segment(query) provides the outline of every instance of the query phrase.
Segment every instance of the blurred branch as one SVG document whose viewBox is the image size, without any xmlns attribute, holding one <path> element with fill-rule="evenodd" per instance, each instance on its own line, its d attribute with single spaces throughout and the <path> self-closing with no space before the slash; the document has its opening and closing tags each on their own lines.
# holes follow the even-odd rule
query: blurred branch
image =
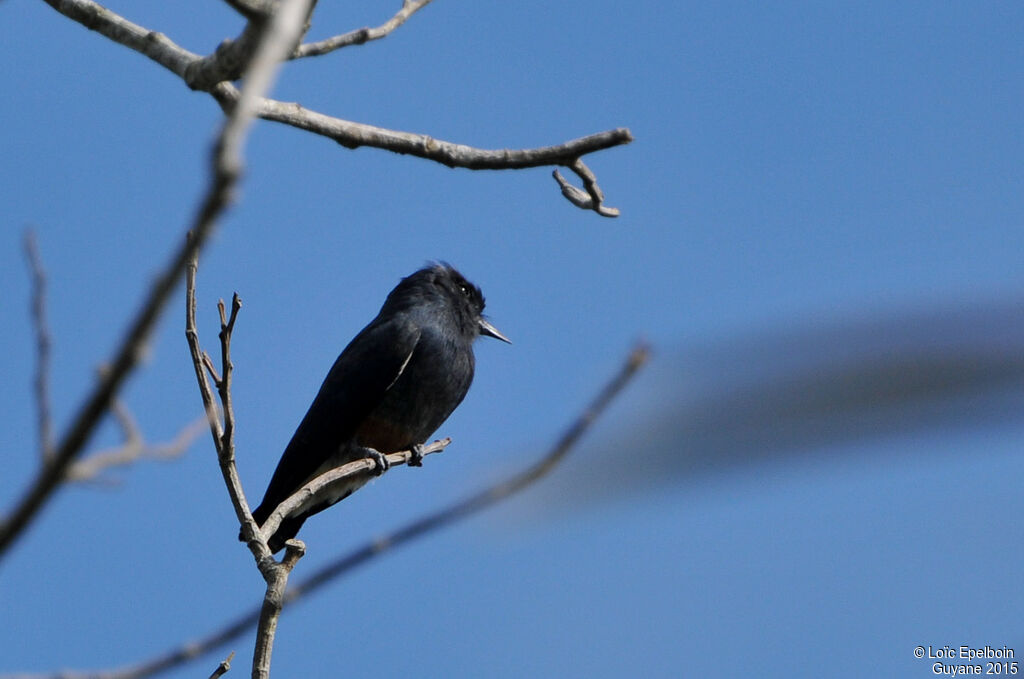
<svg viewBox="0 0 1024 679">
<path fill-rule="evenodd" d="M 315 42 L 303 44 L 297 48 L 291 58 L 299 58 L 323 55 L 339 49 L 353 45 L 358 45 L 386 37 L 405 22 L 410 16 L 430 3 L 432 0 L 403 0 L 402 8 L 385 23 L 375 28 L 365 27 L 323 40 Z"/>
<path fill-rule="evenodd" d="M 617 128 L 569 141 L 559 145 L 527 149 L 482 149 L 435 139 L 427 135 L 387 129 L 337 118 L 307 109 L 298 104 L 259 98 L 255 102 L 256 115 L 264 119 L 279 122 L 329 138 L 350 149 L 365 146 L 419 157 L 453 167 L 477 170 L 505 170 L 556 165 L 569 167 L 580 176 L 587 188 L 587 199 L 577 188 L 571 197 L 562 181 L 563 193 L 575 204 L 605 216 L 617 216 L 617 209 L 602 207 L 603 200 L 593 175 L 579 160 L 584 155 L 632 142 L 633 137 L 627 128 Z M 133 23 L 90 0 L 46 0 L 56 11 L 113 40 L 143 54 L 182 78 L 190 88 L 209 92 L 228 114 L 238 102 L 240 92 L 230 83 L 241 75 L 241 68 L 254 46 L 254 32 L 263 21 L 252 19 L 237 39 L 223 42 L 213 54 L 203 57 L 184 49 L 162 34 Z M 362 29 L 317 43 L 303 45 L 294 50 L 297 56 L 310 56 L 323 48 L 324 42 L 339 41 L 338 47 L 359 43 L 358 37 L 366 30 L 367 40 L 385 36 L 403 23 L 410 15 L 427 4 L 427 0 L 404 0 L 402 9 L 390 20 L 376 29 Z M 244 13 L 260 6 L 252 1 L 228 0 L 230 4 Z"/>
<path fill-rule="evenodd" d="M 470 516 L 499 502 L 533 484 L 551 472 L 565 457 L 646 362 L 649 357 L 649 349 L 642 343 L 634 347 L 617 373 L 567 429 L 546 454 L 531 466 L 512 476 L 434 513 L 414 521 L 391 533 L 372 540 L 360 548 L 336 558 L 299 582 L 285 593 L 282 604 L 291 604 L 311 594 L 357 567 L 394 548 L 430 534 L 436 530 Z M 4 676 L 0 679 L 145 679 L 175 668 L 194 660 L 245 634 L 260 620 L 261 610 L 253 608 L 205 638 L 186 643 L 166 653 L 139 664 L 118 669 L 95 672 Z"/>
<path fill-rule="evenodd" d="M 31 315 L 36 337 L 36 374 L 34 380 L 38 424 L 39 452 L 43 464 L 47 463 L 53 455 L 53 439 L 51 402 L 49 390 L 50 374 L 50 362 L 52 343 L 46 316 L 46 302 L 47 280 L 34 231 L 28 228 L 24 235 L 24 248 L 31 274 Z"/>
<path fill-rule="evenodd" d="M 240 119 L 246 126 L 251 119 L 252 99 L 243 93 L 237 112 L 228 118 L 221 141 L 225 162 L 218 164 L 211 190 L 204 202 L 191 231 L 192 235 L 174 255 L 156 278 L 129 327 L 107 370 L 102 374 L 93 390 L 82 402 L 68 429 L 14 508 L 0 521 L 0 557 L 6 553 L 17 538 L 23 533 L 58 486 L 67 476 L 70 465 L 79 456 L 125 381 L 138 365 L 150 333 L 190 259 L 197 255 L 214 227 L 221 210 L 225 207 L 240 166 L 238 152 Z"/>
<path fill-rule="evenodd" d="M 110 468 L 130 465 L 140 460 L 171 460 L 184 454 L 206 426 L 208 417 L 202 416 L 184 426 L 170 442 L 159 444 L 147 444 L 135 419 L 125 404 L 116 398 L 111 405 L 111 411 L 121 428 L 124 440 L 122 445 L 95 453 L 71 465 L 67 472 L 67 481 L 98 481 L 101 474 Z"/>
</svg>

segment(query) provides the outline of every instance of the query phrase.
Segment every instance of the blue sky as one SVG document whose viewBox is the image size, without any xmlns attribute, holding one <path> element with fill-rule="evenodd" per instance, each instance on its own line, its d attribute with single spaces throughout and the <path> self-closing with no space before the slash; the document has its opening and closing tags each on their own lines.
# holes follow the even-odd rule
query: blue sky
<svg viewBox="0 0 1024 679">
<path fill-rule="evenodd" d="M 353 150 L 271 122 L 254 127 L 240 196 L 202 257 L 198 281 L 201 339 L 214 349 L 217 297 L 243 297 L 234 346 L 239 468 L 250 496 L 260 495 L 279 455 L 337 353 L 374 314 L 397 279 L 432 259 L 448 260 L 484 289 L 492 321 L 515 343 L 478 342 L 476 381 L 466 401 L 439 432 L 455 442 L 421 470 L 399 469 L 306 525 L 303 571 L 535 459 L 582 407 L 641 335 L 656 348 L 651 366 L 554 478 L 502 506 L 375 562 L 284 614 L 273 660 L 281 675 L 420 676 L 931 676 L 931 662 L 912 657 L 915 645 L 1008 645 L 1024 653 L 1019 586 L 1022 443 L 1020 350 L 1024 349 L 1024 253 L 1023 8 L 1016 3 L 462 3 L 438 0 L 384 41 L 285 66 L 273 96 L 337 116 L 488 148 L 541 146 L 623 125 L 637 141 L 586 159 L 621 218 L 610 221 L 568 205 L 546 169 L 476 174 L 369 149 Z M 20 235 L 34 226 L 47 269 L 54 350 L 54 408 L 60 430 L 116 344 L 147 285 L 193 218 L 221 113 L 213 101 L 141 56 L 65 19 L 40 1 L 8 0 L 0 5 L 4 28 L 0 152 L 5 223 L 0 249 L 5 464 L 0 501 L 11 504 L 36 467 L 28 288 Z M 207 436 L 179 462 L 142 464 L 117 473 L 118 487 L 66 487 L 0 566 L 0 671 L 107 667 L 138 660 L 206 632 L 259 600 L 263 585 L 237 532 Z M 183 295 L 179 290 L 124 398 L 151 440 L 164 441 L 201 411 L 183 335 Z M 804 404 L 752 429 L 731 393 L 772 405 L 786 384 L 816 384 L 835 397 L 847 363 L 896 388 L 922 356 L 994 367 L 954 394 L 946 382 L 859 410 L 838 396 L 816 413 Z M 188 2 L 108 5 L 195 52 L 208 52 L 242 25 L 225 4 Z M 311 38 L 385 21 L 399 3 L 321 4 Z M 723 416 L 726 443 L 692 431 L 689 415 L 714 411 Z M 780 446 L 766 446 L 782 428 L 819 434 Z M 228 646 L 240 654 L 231 675 L 247 672 L 251 637 Z M 91 451 L 118 443 L 109 424 L 92 441 Z M 219 656 L 172 676 L 210 672 Z"/>
</svg>

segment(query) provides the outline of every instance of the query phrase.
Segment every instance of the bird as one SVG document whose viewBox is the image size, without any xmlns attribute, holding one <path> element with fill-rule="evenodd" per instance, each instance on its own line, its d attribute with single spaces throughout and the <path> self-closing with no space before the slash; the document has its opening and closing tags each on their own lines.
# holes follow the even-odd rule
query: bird
<svg viewBox="0 0 1024 679">
<path fill-rule="evenodd" d="M 411 466 L 422 466 L 422 445 L 465 399 L 475 373 L 474 340 L 481 335 L 512 343 L 482 315 L 486 303 L 482 291 L 448 263 L 431 263 L 402 279 L 388 295 L 378 314 L 348 345 L 337 358 L 284 451 L 259 506 L 251 514 L 260 527 L 281 502 L 322 473 L 368 456 L 377 462 L 376 473 L 382 474 L 388 466 L 384 454 L 412 449 Z M 360 474 L 331 495 L 287 515 L 267 542 L 273 554 L 281 550 L 287 540 L 294 538 L 307 518 L 344 499 L 367 482 L 367 477 Z"/>
</svg>

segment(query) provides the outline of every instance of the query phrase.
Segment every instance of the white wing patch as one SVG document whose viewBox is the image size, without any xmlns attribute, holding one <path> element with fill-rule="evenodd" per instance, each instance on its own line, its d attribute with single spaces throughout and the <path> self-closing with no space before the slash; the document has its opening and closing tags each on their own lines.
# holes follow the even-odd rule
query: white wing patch
<svg viewBox="0 0 1024 679">
<path fill-rule="evenodd" d="M 419 333 L 417 333 L 417 338 L 416 342 L 402 363 L 394 379 L 389 384 L 385 390 L 385 392 L 391 388 L 395 383 L 400 378 L 412 357 L 418 344 L 419 337 Z"/>
</svg>

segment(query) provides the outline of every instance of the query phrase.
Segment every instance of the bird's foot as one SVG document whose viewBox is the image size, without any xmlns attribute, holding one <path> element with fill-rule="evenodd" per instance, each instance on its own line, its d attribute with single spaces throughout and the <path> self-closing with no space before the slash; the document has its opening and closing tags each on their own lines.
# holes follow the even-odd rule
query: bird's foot
<svg viewBox="0 0 1024 679">
<path fill-rule="evenodd" d="M 373 460 L 376 464 L 373 472 L 376 476 L 380 476 L 390 468 L 390 464 L 384 454 L 372 448 L 366 448 L 367 453 L 366 457 Z"/>
<path fill-rule="evenodd" d="M 424 455 L 423 451 L 424 447 L 423 444 L 416 443 L 410 447 L 410 456 L 407 465 L 414 467 L 422 467 Z"/>
</svg>

